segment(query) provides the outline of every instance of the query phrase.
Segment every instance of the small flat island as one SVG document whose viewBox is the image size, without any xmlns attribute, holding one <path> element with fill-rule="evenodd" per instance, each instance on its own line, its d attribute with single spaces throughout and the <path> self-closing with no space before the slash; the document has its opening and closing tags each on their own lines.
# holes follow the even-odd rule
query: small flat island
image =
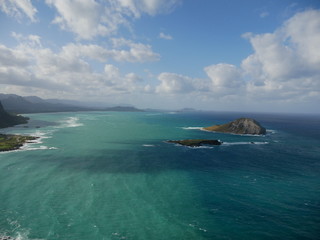
<svg viewBox="0 0 320 240">
<path fill-rule="evenodd" d="M 216 125 L 208 127 L 204 127 L 203 130 L 209 131 L 226 133 L 239 134 L 260 135 L 265 135 L 266 133 L 266 129 L 259 124 L 256 120 L 249 118 L 240 118 L 225 124 L 220 125 Z"/>
<path fill-rule="evenodd" d="M 189 139 L 185 140 L 170 140 L 166 142 L 171 143 L 173 143 L 185 146 L 192 147 L 198 147 L 208 145 L 221 145 L 222 143 L 221 141 L 217 140 L 199 139 Z"/>
<path fill-rule="evenodd" d="M 27 143 L 33 140 L 37 139 L 37 137 L 28 136 L 16 135 L 0 134 L 0 152 L 16 150 L 23 146 L 23 144 Z"/>
</svg>

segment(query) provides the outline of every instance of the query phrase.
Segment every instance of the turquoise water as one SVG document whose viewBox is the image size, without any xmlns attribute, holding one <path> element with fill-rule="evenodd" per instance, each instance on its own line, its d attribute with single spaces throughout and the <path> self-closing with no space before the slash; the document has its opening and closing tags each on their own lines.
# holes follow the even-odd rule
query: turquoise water
<svg viewBox="0 0 320 240">
<path fill-rule="evenodd" d="M 170 239 L 320 239 L 320 118 L 316 116 L 282 115 L 252 115 L 268 129 L 267 136 L 241 136 L 200 131 L 199 127 L 222 123 L 243 116 L 236 113 L 167 113 L 153 112 L 131 113 L 103 112 L 82 112 L 76 113 L 30 114 L 31 121 L 28 125 L 5 129 L 1 132 L 37 135 L 41 138 L 35 143 L 26 145 L 22 150 L 0 154 L 0 236 L 8 236 L 23 239 Z M 164 140 L 189 138 L 209 138 L 223 140 L 223 145 L 196 149 L 165 143 Z"/>
</svg>

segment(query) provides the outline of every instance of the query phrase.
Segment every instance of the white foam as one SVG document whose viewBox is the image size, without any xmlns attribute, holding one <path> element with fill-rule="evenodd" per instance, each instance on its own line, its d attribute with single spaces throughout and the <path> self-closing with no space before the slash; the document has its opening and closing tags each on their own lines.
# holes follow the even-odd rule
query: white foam
<svg viewBox="0 0 320 240">
<path fill-rule="evenodd" d="M 197 149 L 212 149 L 215 147 L 209 146 L 197 146 L 193 147 L 189 146 L 188 148 Z"/>
<path fill-rule="evenodd" d="M 250 144 L 255 145 L 260 145 L 269 144 L 269 142 L 223 142 L 222 145 L 227 145 L 225 146 L 232 145 L 247 145 L 249 144 L 252 145 Z"/>
<path fill-rule="evenodd" d="M 201 130 L 204 128 L 202 127 L 182 127 L 183 129 L 188 130 Z"/>
<path fill-rule="evenodd" d="M 50 147 L 42 145 L 37 147 L 35 147 L 31 145 L 30 145 L 27 143 L 18 150 L 16 151 L 22 150 L 26 151 L 41 150 L 55 150 L 59 148 L 54 147 Z"/>
<path fill-rule="evenodd" d="M 274 134 L 278 132 L 276 130 L 268 129 L 265 131 L 269 134 Z"/>
<path fill-rule="evenodd" d="M 174 146 L 187 148 L 192 149 L 212 149 L 215 147 L 213 146 L 204 145 L 196 146 L 190 146 L 182 145 L 177 143 L 175 144 L 174 145 Z"/>
<path fill-rule="evenodd" d="M 155 147 L 155 145 L 151 144 L 144 144 L 141 146 L 148 147 Z"/>
<path fill-rule="evenodd" d="M 60 125 L 55 128 L 64 128 L 79 127 L 84 125 L 81 123 L 79 123 L 79 118 L 77 117 L 69 117 L 66 119 L 61 121 L 61 125 Z"/>
</svg>

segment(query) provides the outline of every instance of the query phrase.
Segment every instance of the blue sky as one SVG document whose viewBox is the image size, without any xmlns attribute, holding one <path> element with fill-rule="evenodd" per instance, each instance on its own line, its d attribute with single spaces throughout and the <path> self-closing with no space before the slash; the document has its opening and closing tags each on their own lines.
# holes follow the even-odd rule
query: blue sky
<svg viewBox="0 0 320 240">
<path fill-rule="evenodd" d="M 44 98 L 56 98 L 106 102 L 107 104 L 127 103 L 143 108 L 153 108 L 176 109 L 187 107 L 206 110 L 287 112 L 304 112 L 319 113 L 320 67 L 320 1 L 316 0 L 242 0 L 103 0 L 2 0 L 0 4 L 0 92 L 17 94 L 25 96 L 34 95 Z"/>
</svg>

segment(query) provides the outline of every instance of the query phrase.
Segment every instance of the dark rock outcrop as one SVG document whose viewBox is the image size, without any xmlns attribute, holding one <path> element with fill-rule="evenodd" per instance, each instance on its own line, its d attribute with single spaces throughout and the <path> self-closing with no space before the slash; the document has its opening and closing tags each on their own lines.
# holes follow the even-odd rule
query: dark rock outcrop
<svg viewBox="0 0 320 240">
<path fill-rule="evenodd" d="M 266 129 L 259 124 L 256 120 L 249 118 L 240 118 L 231 122 L 221 125 L 215 125 L 210 127 L 206 127 L 202 129 L 204 130 L 218 132 L 226 133 L 241 134 L 259 135 L 263 135 L 266 134 Z"/>
<path fill-rule="evenodd" d="M 218 140 L 214 140 L 200 139 L 190 139 L 186 140 L 170 140 L 166 142 L 168 142 L 190 147 L 197 147 L 207 145 L 220 145 L 223 143 Z"/>
</svg>

